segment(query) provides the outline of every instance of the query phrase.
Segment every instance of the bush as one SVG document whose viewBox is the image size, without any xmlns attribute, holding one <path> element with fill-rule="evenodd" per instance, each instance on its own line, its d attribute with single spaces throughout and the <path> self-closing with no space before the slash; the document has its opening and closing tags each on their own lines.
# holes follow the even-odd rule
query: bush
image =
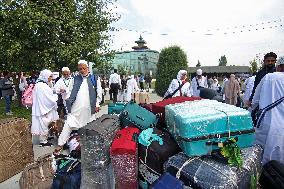
<svg viewBox="0 0 284 189">
<path fill-rule="evenodd" d="M 163 96 L 168 88 L 168 87 L 172 80 L 176 78 L 179 71 L 182 70 L 187 70 L 188 65 L 187 64 L 187 57 L 184 51 L 178 46 L 171 46 L 161 50 L 157 66 L 157 73 L 155 90 L 159 96 Z"/>
</svg>

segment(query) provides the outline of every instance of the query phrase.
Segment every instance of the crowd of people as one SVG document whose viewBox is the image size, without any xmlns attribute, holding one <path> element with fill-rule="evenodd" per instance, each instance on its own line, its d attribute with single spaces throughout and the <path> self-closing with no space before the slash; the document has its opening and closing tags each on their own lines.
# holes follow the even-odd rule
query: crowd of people
<svg viewBox="0 0 284 189">
<path fill-rule="evenodd" d="M 32 84 L 34 84 L 33 92 L 32 115 L 32 124 L 31 131 L 33 135 L 39 136 L 40 146 L 51 146 L 48 136 L 49 134 L 49 124 L 59 119 L 59 117 L 64 117 L 65 123 L 62 131 L 58 139 L 58 146 L 55 151 L 60 151 L 73 130 L 77 130 L 85 125 L 89 122 L 95 119 L 95 113 L 99 111 L 100 105 L 104 100 L 106 93 L 106 89 L 109 88 L 110 99 L 114 102 L 121 101 L 127 102 L 131 100 L 134 92 L 151 88 L 151 76 L 142 74 L 126 76 L 120 75 L 115 68 L 108 80 L 104 75 L 98 76 L 90 74 L 88 64 L 85 60 L 79 60 L 77 74 L 71 74 L 71 70 L 67 67 L 62 67 L 62 77 L 54 77 L 54 74 L 49 70 L 43 70 L 38 74 L 34 73 L 31 77 L 26 77 L 22 72 L 18 76 L 18 88 L 21 94 Z M 198 69 L 195 76 L 189 82 L 187 78 L 187 70 L 179 70 L 177 77 L 172 80 L 164 96 L 164 99 L 179 96 L 197 96 L 221 101 L 225 103 L 245 108 L 252 112 L 252 117 L 254 121 L 256 134 L 256 143 L 262 145 L 264 149 L 263 164 L 273 159 L 284 163 L 284 126 L 282 122 L 284 115 L 284 74 L 284 57 L 277 58 L 276 53 L 270 52 L 264 56 L 262 69 L 242 82 L 232 73 L 229 78 L 224 77 L 221 86 L 216 76 L 208 78 L 204 76 L 201 69 Z M 6 103 L 6 115 L 14 115 L 11 111 L 11 103 L 15 85 L 9 72 L 4 72 L 0 80 L 1 98 L 4 98 Z M 207 92 L 213 94 L 208 96 Z"/>
</svg>

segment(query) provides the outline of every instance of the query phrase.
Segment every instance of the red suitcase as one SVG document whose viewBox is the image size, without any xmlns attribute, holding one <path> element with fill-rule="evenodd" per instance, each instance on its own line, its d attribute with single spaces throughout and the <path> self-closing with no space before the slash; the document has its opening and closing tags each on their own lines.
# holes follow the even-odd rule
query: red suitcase
<svg viewBox="0 0 284 189">
<path fill-rule="evenodd" d="M 138 156 L 136 139 L 140 132 L 138 128 L 132 127 L 127 127 L 117 132 L 116 137 L 113 142 L 110 149 L 110 155 L 115 177 L 116 185 L 115 189 L 134 189 L 138 188 Z"/>
<path fill-rule="evenodd" d="M 164 123 L 165 119 L 165 106 L 170 104 L 181 103 L 187 101 L 201 100 L 203 98 L 197 97 L 189 97 L 179 96 L 177 97 L 169 98 L 152 104 L 152 112 L 159 115 L 159 123 Z"/>
</svg>

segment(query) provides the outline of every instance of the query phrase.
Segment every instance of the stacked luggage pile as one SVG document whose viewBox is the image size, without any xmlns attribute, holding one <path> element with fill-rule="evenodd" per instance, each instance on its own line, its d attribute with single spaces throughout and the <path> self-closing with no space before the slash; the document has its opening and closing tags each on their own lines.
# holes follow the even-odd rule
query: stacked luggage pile
<svg viewBox="0 0 284 189">
<path fill-rule="evenodd" d="M 77 176 L 67 177 L 71 180 L 80 179 L 80 188 L 85 189 L 93 188 L 98 189 L 174 189 L 202 189 L 217 188 L 232 189 L 239 188 L 243 189 L 256 188 L 258 178 L 261 172 L 261 165 L 262 147 L 253 145 L 254 137 L 254 131 L 250 113 L 243 109 L 212 100 L 208 100 L 195 97 L 175 97 L 151 104 L 138 104 L 133 102 L 125 103 L 110 104 L 107 114 L 89 123 L 78 131 L 80 138 L 81 150 L 80 168 L 78 167 L 72 172 L 64 171 Z M 53 180 L 53 187 L 58 180 L 63 180 L 58 169 Z M 65 163 L 70 163 L 71 168 L 79 163 L 71 158 Z M 77 178 L 78 172 L 81 172 L 81 177 Z"/>
<path fill-rule="evenodd" d="M 256 188 L 258 178 L 261 172 L 261 165 L 262 147 L 253 145 L 254 139 L 254 131 L 250 113 L 243 109 L 212 100 L 208 100 L 195 97 L 175 97 L 151 104 L 138 104 L 131 102 L 124 104 L 113 104 L 109 106 L 109 113 L 112 113 L 119 117 L 119 128 L 114 136 L 112 144 L 109 149 L 109 157 L 113 171 L 114 180 L 115 188 L 122 189 L 146 188 L 159 189 L 164 189 L 171 188 L 175 189 L 184 188 L 208 189 L 211 188 Z M 229 156 L 223 157 L 221 154 L 227 146 L 233 146 L 236 153 L 239 152 L 239 156 L 235 159 L 238 164 L 233 164 Z M 93 173 L 93 175 L 99 175 L 99 173 Z M 82 168 L 84 163 L 82 159 Z"/>
</svg>

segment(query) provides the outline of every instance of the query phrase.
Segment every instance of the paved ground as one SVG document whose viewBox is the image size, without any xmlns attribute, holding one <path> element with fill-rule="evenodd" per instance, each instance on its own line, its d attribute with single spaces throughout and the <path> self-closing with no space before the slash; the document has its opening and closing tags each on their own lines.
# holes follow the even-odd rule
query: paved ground
<svg viewBox="0 0 284 189">
<path fill-rule="evenodd" d="M 19 181 L 21 174 L 21 173 L 18 174 L 5 181 L 1 183 L 0 184 L 0 189 L 19 189 Z M 39 158 L 38 157 L 48 153 L 54 152 L 53 151 L 55 147 L 39 147 L 38 145 L 34 145 L 33 147 L 35 159 Z M 151 103 L 156 102 L 162 100 L 162 98 L 158 96 L 154 93 L 150 93 L 150 101 Z M 107 106 L 103 106 L 102 105 L 101 110 L 97 115 L 99 117 L 104 114 L 107 114 Z M 33 140 L 35 144 L 37 141 L 37 139 L 35 138 Z M 106 99 L 109 99 L 109 97 L 107 94 Z M 56 144 L 56 141 L 53 142 Z"/>
</svg>

